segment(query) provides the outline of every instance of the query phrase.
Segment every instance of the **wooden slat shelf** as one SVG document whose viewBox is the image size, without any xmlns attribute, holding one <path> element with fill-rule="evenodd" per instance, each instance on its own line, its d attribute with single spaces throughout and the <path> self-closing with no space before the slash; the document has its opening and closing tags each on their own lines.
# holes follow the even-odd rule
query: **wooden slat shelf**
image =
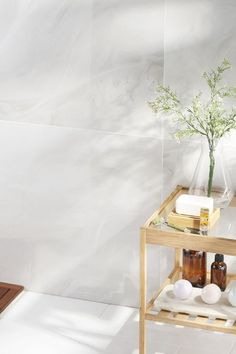
<svg viewBox="0 0 236 354">
<path fill-rule="evenodd" d="M 175 314 L 174 313 L 172 317 L 172 312 L 162 310 L 157 314 L 152 314 L 148 313 L 145 315 L 145 319 L 157 322 L 166 323 L 174 325 L 178 325 L 209 330 L 222 332 L 227 333 L 236 334 L 236 322 L 231 326 L 227 326 L 227 320 L 222 319 L 218 319 L 210 320 L 206 317 L 202 316 L 197 316 L 193 321 L 188 314 L 180 313 Z"/>
<path fill-rule="evenodd" d="M 181 270 L 181 257 L 183 248 L 230 255 L 236 256 L 236 234 L 231 237 L 220 235 L 203 236 L 196 234 L 181 232 L 174 230 L 166 230 L 156 227 L 154 221 L 158 218 L 167 216 L 175 207 L 175 201 L 178 196 L 189 191 L 184 187 L 178 186 L 163 203 L 159 209 L 154 212 L 141 228 L 140 237 L 140 320 L 139 343 L 139 354 L 146 354 L 146 330 L 145 323 L 147 320 L 197 328 L 227 333 L 236 334 L 236 322 L 224 319 L 210 319 L 206 316 L 197 316 L 193 318 L 188 314 L 184 313 L 175 313 L 164 310 L 158 312 L 154 310 L 155 300 L 158 304 L 158 297 L 164 287 L 174 282 L 182 277 Z M 165 246 L 175 248 L 175 263 L 174 268 L 161 286 L 152 297 L 151 299 L 147 300 L 147 244 Z M 227 274 L 228 281 L 236 280 L 236 274 Z M 231 203 L 230 207 L 236 207 L 236 197 L 234 197 Z"/>
<path fill-rule="evenodd" d="M 145 315 L 145 320 L 172 324 L 192 327 L 199 328 L 203 328 L 209 330 L 231 333 L 236 334 L 236 322 L 231 326 L 227 325 L 227 320 L 223 319 L 219 319 L 209 320 L 208 316 L 204 316 L 200 315 L 193 319 L 191 317 L 188 313 L 177 313 L 173 314 L 173 312 L 165 310 L 157 311 L 154 307 L 155 302 L 159 295 L 166 285 L 173 283 L 177 280 L 182 278 L 182 267 L 177 267 L 179 268 L 174 269 L 161 286 L 158 291 L 148 303 L 146 308 Z M 236 280 L 236 274 L 227 274 L 227 283 L 233 280 Z M 207 283 L 210 283 L 210 272 L 208 272 L 207 277 Z M 158 306 L 158 300 L 157 303 Z"/>
</svg>

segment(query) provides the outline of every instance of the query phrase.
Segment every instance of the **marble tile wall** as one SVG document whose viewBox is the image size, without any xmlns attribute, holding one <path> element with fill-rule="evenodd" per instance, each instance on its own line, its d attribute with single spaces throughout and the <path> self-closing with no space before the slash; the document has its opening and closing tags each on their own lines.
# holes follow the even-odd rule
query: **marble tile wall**
<svg viewBox="0 0 236 354">
<path fill-rule="evenodd" d="M 222 58 L 227 58 L 231 61 L 232 69 L 227 73 L 226 78 L 228 84 L 236 85 L 236 60 L 235 41 L 236 31 L 235 27 L 236 13 L 236 6 L 235 2 L 231 0 L 227 0 L 223 2 L 219 0 L 197 1 L 193 0 L 189 1 L 178 1 L 166 0 L 165 21 L 165 36 L 164 83 L 174 88 L 180 95 L 184 103 L 188 103 L 192 94 L 202 90 L 205 95 L 207 87 L 201 77 L 202 73 L 214 67 L 224 59 Z M 170 133 L 174 129 L 169 121 L 165 119 L 163 128 L 164 140 L 164 160 L 163 164 L 164 168 L 164 195 L 168 194 L 171 189 L 177 184 L 189 185 L 191 181 L 196 164 L 200 151 L 200 142 L 196 139 L 192 139 L 186 140 L 179 144 L 171 138 Z M 224 141 L 225 156 L 227 161 L 234 188 L 236 191 L 236 165 L 235 142 L 236 133 L 234 131 L 231 136 L 227 136 Z M 227 258 L 227 261 L 230 265 L 231 271 L 236 269 L 236 261 L 232 258 Z M 209 254 L 209 264 L 212 259 Z"/>
<path fill-rule="evenodd" d="M 216 64 L 224 57 L 229 57 L 234 67 L 226 79 L 234 84 L 236 75 L 235 38 L 235 5 L 233 0 L 180 1 L 168 0 L 128 0 L 124 2 L 117 0 L 68 0 L 63 2 L 44 0 L 39 2 L 11 0 L 7 2 L 0 1 L 0 162 L 0 256 L 0 280 L 19 282 L 36 291 L 133 306 L 138 305 L 138 230 L 142 222 L 176 184 L 188 184 L 198 157 L 198 142 L 193 140 L 177 144 L 170 135 L 172 127 L 168 119 L 157 120 L 147 106 L 145 101 L 153 96 L 153 88 L 157 81 L 172 85 L 187 103 L 191 94 L 200 88 L 204 91 L 204 85 L 199 79 L 202 72 Z M 148 283 L 151 292 L 171 265 L 171 253 L 163 248 L 152 250 L 149 267 L 157 269 Z M 236 172 L 235 135 L 227 139 L 226 150 L 232 177 Z"/>
<path fill-rule="evenodd" d="M 236 85 L 236 55 L 234 43 L 236 34 L 235 29 L 235 25 L 236 14 L 235 10 L 236 4 L 231 0 L 223 1 L 181 1 L 177 2 L 170 0 L 166 0 L 165 23 L 165 52 L 164 81 L 178 92 L 184 103 L 188 103 L 193 93 L 196 93 L 201 90 L 206 93 L 206 85 L 204 81 L 201 77 L 203 72 L 208 70 L 217 65 L 226 57 L 231 61 L 232 69 L 226 73 L 226 77 L 227 83 Z M 200 145 L 195 139 L 187 140 L 180 145 L 171 138 L 170 133 L 173 129 L 169 121 L 165 119 L 164 128 L 165 145 L 164 152 L 164 168 L 166 176 L 172 176 L 172 186 L 178 183 L 190 184 L 192 176 L 191 171 L 194 171 L 194 167 L 198 157 Z M 233 177 L 236 169 L 233 147 L 235 146 L 235 131 L 231 136 L 227 136 L 225 140 L 226 149 L 229 153 L 226 154 L 235 189 L 236 189 L 236 182 Z M 234 155 L 230 155 L 230 147 L 233 154 Z M 177 173 L 180 169 L 183 173 Z M 177 155 L 180 159 L 175 159 Z"/>
<path fill-rule="evenodd" d="M 139 226 L 160 203 L 162 188 L 162 167 L 163 147 L 161 126 L 145 103 L 152 95 L 155 82 L 163 80 L 163 41 L 164 1 L 119 0 L 69 0 L 62 2 L 47 0 L 36 2 L 28 0 L 20 1 L 11 0 L 7 2 L 0 1 L 0 159 L 0 281 L 23 283 L 30 290 L 91 300 L 138 306 L 139 272 Z M 149 280 L 150 292 L 158 284 L 160 277 L 160 258 L 161 249 L 150 249 L 150 267 L 155 270 Z"/>
<path fill-rule="evenodd" d="M 0 2 L 2 18 L 9 13 L 12 7 L 11 21 L 3 22 L 1 33 L 2 39 L 0 51 L 1 84 L 0 115 L 1 119 L 37 123 L 43 123 L 81 128 L 102 130 L 114 132 L 160 137 L 160 131 L 146 102 L 152 93 L 154 84 L 157 80 L 162 81 L 163 69 L 163 26 L 164 0 L 153 1 L 131 0 L 124 2 L 116 0 L 75 0 L 60 2 L 55 0 L 36 2 L 26 0 L 21 2 L 11 1 L 6 5 L 4 1 Z"/>
</svg>

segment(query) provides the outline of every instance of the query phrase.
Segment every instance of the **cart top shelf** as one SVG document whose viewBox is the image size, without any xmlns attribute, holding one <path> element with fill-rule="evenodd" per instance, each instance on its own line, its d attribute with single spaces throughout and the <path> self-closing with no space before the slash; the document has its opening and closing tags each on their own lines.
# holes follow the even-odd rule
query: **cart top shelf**
<svg viewBox="0 0 236 354">
<path fill-rule="evenodd" d="M 145 229 L 147 234 L 147 243 L 155 243 L 173 247 L 182 248 L 180 247 L 188 248 L 193 243 L 200 249 L 204 248 L 207 251 L 221 251 L 222 247 L 226 247 L 226 254 L 236 255 L 236 195 L 233 199 L 230 205 L 226 208 L 221 210 L 220 217 L 215 224 L 209 231 L 208 236 L 201 236 L 193 232 L 189 233 L 179 231 L 174 228 L 168 226 L 166 222 L 168 214 L 174 210 L 177 197 L 182 194 L 188 193 L 188 189 L 178 185 L 175 190 L 170 195 L 146 222 L 142 229 Z M 166 239 L 162 237 L 166 235 Z M 234 250 L 231 250 L 232 246 Z M 214 245 L 215 242 L 216 248 Z"/>
</svg>

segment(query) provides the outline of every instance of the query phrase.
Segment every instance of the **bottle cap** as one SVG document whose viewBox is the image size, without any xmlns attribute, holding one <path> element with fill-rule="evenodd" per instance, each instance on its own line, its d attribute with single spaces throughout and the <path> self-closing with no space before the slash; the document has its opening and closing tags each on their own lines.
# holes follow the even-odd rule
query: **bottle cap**
<svg viewBox="0 0 236 354">
<path fill-rule="evenodd" d="M 215 257 L 215 261 L 218 262 L 223 262 L 224 260 L 224 255 L 222 254 L 216 254 Z"/>
</svg>

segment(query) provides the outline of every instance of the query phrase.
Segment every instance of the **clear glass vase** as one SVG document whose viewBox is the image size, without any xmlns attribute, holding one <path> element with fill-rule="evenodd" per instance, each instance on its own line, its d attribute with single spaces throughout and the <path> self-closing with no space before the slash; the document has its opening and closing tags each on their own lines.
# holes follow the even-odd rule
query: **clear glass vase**
<svg viewBox="0 0 236 354">
<path fill-rule="evenodd" d="M 213 197 L 214 201 L 214 207 L 219 208 L 224 208 L 228 206 L 233 197 L 234 193 L 231 180 L 228 172 L 226 162 L 224 158 L 223 147 L 222 139 L 216 142 L 214 148 L 210 153 L 209 145 L 205 136 L 201 141 L 201 151 L 199 159 L 193 177 L 189 190 L 189 194 L 209 196 Z"/>
</svg>

